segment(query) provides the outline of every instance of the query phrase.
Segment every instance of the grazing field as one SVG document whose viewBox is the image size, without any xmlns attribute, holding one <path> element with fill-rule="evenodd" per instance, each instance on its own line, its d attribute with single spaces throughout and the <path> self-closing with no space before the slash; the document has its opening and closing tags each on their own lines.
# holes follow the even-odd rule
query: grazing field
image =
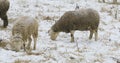
<svg viewBox="0 0 120 63">
<path fill-rule="evenodd" d="M 119 62 L 120 56 L 120 21 L 119 11 L 118 14 L 118 19 L 115 19 L 114 17 L 116 8 L 115 5 L 102 3 L 98 3 L 97 0 L 43 0 L 9 0 L 10 2 L 10 8 L 8 12 L 9 26 L 5 29 L 0 28 L 0 38 L 9 40 L 11 36 L 13 24 L 14 24 L 16 19 L 22 16 L 29 16 L 33 17 L 37 19 L 39 23 L 39 33 L 38 37 L 36 50 L 32 50 L 32 52 L 37 53 L 39 54 L 27 54 L 27 53 L 23 51 L 17 52 L 11 50 L 7 50 L 1 47 L 0 48 L 0 63 L 117 63 L 117 59 Z M 81 8 L 92 8 L 98 11 L 100 15 L 100 23 L 98 33 L 98 41 L 93 40 L 95 39 L 89 40 L 89 31 L 76 31 L 74 35 L 75 37 L 75 42 L 71 43 L 70 40 L 70 34 L 68 33 L 61 32 L 55 41 L 51 40 L 49 35 L 48 32 L 48 31 L 51 27 L 66 11 L 75 10 L 76 5 L 77 3 L 80 7 Z M 1 28 L 3 22 L 1 19 L 0 22 L 0 26 Z M 9 45 L 5 47 L 9 49 Z M 120 6 L 118 6 L 118 10 L 120 7 Z"/>
</svg>

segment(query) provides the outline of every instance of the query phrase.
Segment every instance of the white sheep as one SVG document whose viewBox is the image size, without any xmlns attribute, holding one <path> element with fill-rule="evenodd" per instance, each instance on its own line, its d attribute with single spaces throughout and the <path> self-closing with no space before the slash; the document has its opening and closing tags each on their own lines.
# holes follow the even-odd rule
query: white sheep
<svg viewBox="0 0 120 63">
<path fill-rule="evenodd" d="M 25 16 L 18 18 L 12 29 L 12 40 L 11 38 L 12 45 L 11 45 L 13 50 L 18 51 L 23 47 L 25 51 L 28 50 L 30 50 L 31 42 L 32 40 L 31 35 L 33 37 L 34 41 L 34 48 L 33 48 L 35 51 L 36 47 L 36 43 L 38 35 L 38 22 L 36 21 L 37 20 L 31 17 Z M 28 41 L 27 47 L 25 43 L 27 42 Z"/>
</svg>

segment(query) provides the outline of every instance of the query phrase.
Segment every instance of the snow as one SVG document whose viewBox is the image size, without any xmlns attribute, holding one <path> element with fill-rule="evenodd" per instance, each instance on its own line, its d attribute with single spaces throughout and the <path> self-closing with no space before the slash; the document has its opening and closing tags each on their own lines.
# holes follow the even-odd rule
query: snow
<svg viewBox="0 0 120 63">
<path fill-rule="evenodd" d="M 7 29 L 0 29 L 0 38 L 5 39 L 10 39 L 11 35 L 11 30 L 14 23 L 16 19 L 22 16 L 31 16 L 37 18 L 37 19 L 39 23 L 39 35 L 37 43 L 37 49 L 35 50 L 33 50 L 33 52 L 42 53 L 39 55 L 29 55 L 22 51 L 18 52 L 13 51 L 9 50 L 6 50 L 2 48 L 0 48 L 0 63 L 116 63 L 116 60 L 112 58 L 114 58 L 119 59 L 120 53 L 120 39 L 119 41 L 120 35 L 120 23 L 118 18 L 118 20 L 116 19 L 108 12 L 112 6 L 108 4 L 102 3 L 98 3 L 97 0 L 43 0 L 10 0 L 10 4 L 11 3 L 9 11 L 8 10 L 9 25 Z M 99 37 L 98 41 L 94 41 L 94 36 L 92 40 L 90 40 L 88 39 L 89 33 L 88 31 L 76 31 L 74 35 L 75 37 L 75 42 L 73 43 L 70 42 L 70 34 L 68 33 L 61 32 L 55 41 L 51 40 L 49 34 L 48 36 L 48 31 L 53 24 L 64 14 L 64 12 L 71 10 L 75 10 L 75 7 L 77 3 L 81 8 L 92 8 L 98 11 L 100 15 L 100 20 L 99 33 Z M 45 20 L 42 18 L 46 18 L 44 17 L 48 16 L 52 19 L 50 20 Z M 107 11 L 106 12 L 102 12 L 101 8 L 105 7 Z M 114 14 L 114 9 L 112 9 L 112 13 Z M 3 25 L 1 24 L 0 24 L 1 27 Z M 0 22 L 1 23 L 2 23 L 1 19 Z"/>
</svg>

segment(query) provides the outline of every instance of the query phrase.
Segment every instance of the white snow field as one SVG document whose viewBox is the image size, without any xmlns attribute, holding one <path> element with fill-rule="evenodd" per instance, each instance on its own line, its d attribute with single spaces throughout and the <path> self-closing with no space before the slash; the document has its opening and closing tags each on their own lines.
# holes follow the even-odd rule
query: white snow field
<svg viewBox="0 0 120 63">
<path fill-rule="evenodd" d="M 9 0 L 11 5 L 9 11 L 8 10 L 9 26 L 8 25 L 7 29 L 0 29 L 0 38 L 4 39 L 8 39 L 11 37 L 11 33 L 12 27 L 16 19 L 22 16 L 30 16 L 34 17 L 38 20 L 39 24 L 39 37 L 38 37 L 36 50 L 33 50 L 33 52 L 42 53 L 38 55 L 29 55 L 24 52 L 25 51 L 17 52 L 13 51 L 4 49 L 0 47 L 0 63 L 117 63 L 117 58 L 119 61 L 120 57 L 120 24 L 119 11 L 118 14 L 118 19 L 115 19 L 114 17 L 116 6 L 115 8 L 116 5 L 102 3 L 98 3 L 97 0 Z M 92 8 L 98 11 L 100 15 L 100 23 L 98 33 L 98 37 L 99 37 L 98 41 L 94 41 L 94 36 L 92 40 L 90 40 L 88 39 L 89 35 L 89 31 L 76 31 L 74 35 L 75 37 L 75 42 L 73 43 L 70 42 L 70 34 L 68 33 L 61 32 L 55 41 L 51 40 L 49 34 L 48 36 L 48 31 L 51 27 L 66 11 L 75 10 L 76 4 L 77 4 L 82 8 Z M 2 26 L 2 20 L 0 20 L 0 26 Z M 118 6 L 118 10 L 120 7 L 120 6 Z M 112 0 L 108 0 L 110 1 Z"/>
</svg>

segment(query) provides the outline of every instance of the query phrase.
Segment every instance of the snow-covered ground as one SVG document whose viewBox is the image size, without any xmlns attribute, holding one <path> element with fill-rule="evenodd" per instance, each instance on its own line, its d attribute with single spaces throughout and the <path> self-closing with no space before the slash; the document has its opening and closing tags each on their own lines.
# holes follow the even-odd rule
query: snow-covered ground
<svg viewBox="0 0 120 63">
<path fill-rule="evenodd" d="M 39 24 L 39 35 L 37 43 L 37 48 L 34 52 L 42 53 L 39 55 L 28 55 L 24 52 L 17 52 L 9 50 L 6 50 L 2 48 L 0 48 L 0 63 L 116 63 L 116 59 L 112 59 L 115 58 L 120 59 L 120 33 L 120 24 L 119 19 L 120 21 L 119 17 L 118 20 L 114 19 L 114 14 L 115 10 L 114 6 L 103 3 L 98 3 L 97 0 L 10 0 L 10 4 L 11 3 L 9 11 L 8 10 L 9 25 L 7 29 L 0 29 L 0 38 L 5 39 L 9 39 L 11 36 L 11 30 L 15 20 L 21 16 L 30 16 L 34 17 L 38 20 Z M 89 33 L 88 31 L 76 31 L 74 35 L 75 37 L 75 42 L 73 43 L 70 42 L 70 34 L 61 32 L 57 38 L 55 42 L 51 40 L 49 34 L 48 36 L 48 31 L 53 24 L 64 14 L 64 12 L 71 10 L 75 10 L 76 3 L 77 4 L 83 8 L 92 8 L 98 11 L 100 15 L 101 19 L 100 18 L 99 33 L 99 37 L 98 41 L 94 41 L 94 39 L 90 40 L 88 39 Z M 2 26 L 2 21 L 0 21 L 0 26 Z M 46 18 L 49 17 L 49 19 Z M 111 12 L 110 10 L 111 8 Z"/>
</svg>

